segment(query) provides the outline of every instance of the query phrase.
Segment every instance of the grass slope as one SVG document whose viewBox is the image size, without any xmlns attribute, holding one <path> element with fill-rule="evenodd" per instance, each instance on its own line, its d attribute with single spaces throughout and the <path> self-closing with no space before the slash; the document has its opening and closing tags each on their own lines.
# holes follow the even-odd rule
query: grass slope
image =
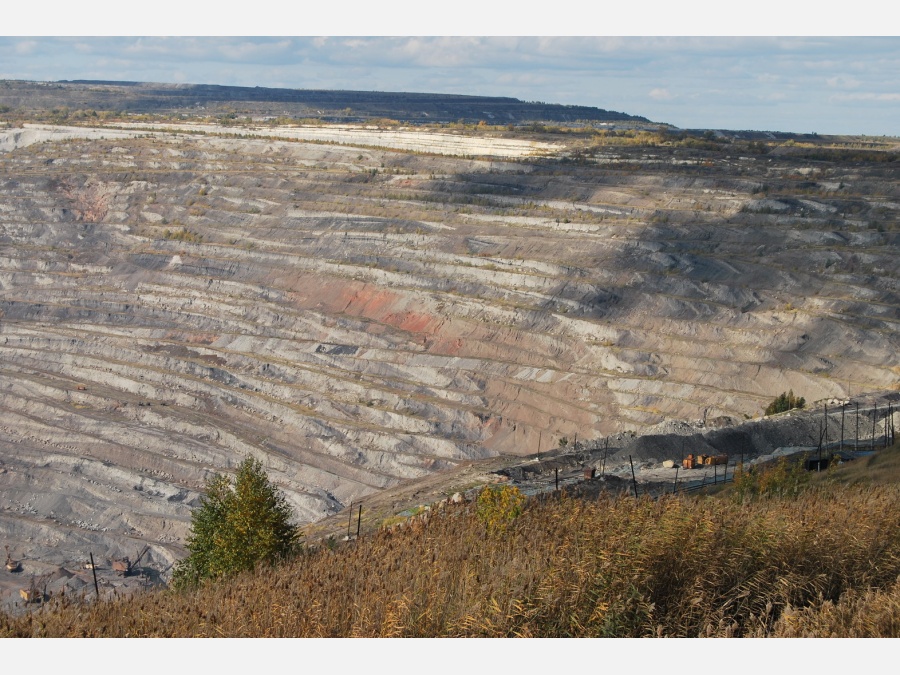
<svg viewBox="0 0 900 675">
<path fill-rule="evenodd" d="M 612 636 L 900 636 L 900 484 L 883 484 L 881 470 L 900 464 L 900 445 L 869 459 L 835 469 L 823 480 L 804 480 L 801 490 L 737 498 L 739 493 L 658 499 L 605 498 L 589 501 L 556 496 L 528 501 L 523 513 L 505 529 L 487 528 L 473 504 L 451 507 L 346 545 L 322 546 L 276 569 L 264 569 L 188 592 L 161 591 L 99 604 L 71 598 L 58 599 L 57 604 L 20 618 L 0 617 L 0 636 L 230 636 L 234 637 L 371 636 Z"/>
</svg>

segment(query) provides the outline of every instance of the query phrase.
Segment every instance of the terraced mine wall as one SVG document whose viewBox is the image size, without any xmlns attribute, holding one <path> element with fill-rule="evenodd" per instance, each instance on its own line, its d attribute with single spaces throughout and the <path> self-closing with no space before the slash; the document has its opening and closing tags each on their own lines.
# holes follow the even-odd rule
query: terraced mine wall
<svg viewBox="0 0 900 675">
<path fill-rule="evenodd" d="M 792 389 L 808 401 L 895 388 L 898 381 L 898 214 L 900 198 L 896 177 L 880 163 L 840 163 L 806 159 L 784 150 L 758 155 L 676 148 L 601 147 L 586 157 L 533 147 L 534 155 L 479 143 L 478 157 L 275 138 L 234 138 L 234 129 L 176 133 L 159 130 L 86 129 L 56 133 L 35 128 L 0 130 L 0 535 L 28 565 L 131 555 L 150 542 L 149 560 L 161 570 L 182 553 L 191 510 L 212 473 L 232 470 L 248 454 L 259 457 L 304 522 L 315 521 L 386 488 L 487 456 L 532 454 L 577 434 L 583 442 L 618 433 L 640 432 L 669 419 L 752 418 L 780 392 Z"/>
</svg>

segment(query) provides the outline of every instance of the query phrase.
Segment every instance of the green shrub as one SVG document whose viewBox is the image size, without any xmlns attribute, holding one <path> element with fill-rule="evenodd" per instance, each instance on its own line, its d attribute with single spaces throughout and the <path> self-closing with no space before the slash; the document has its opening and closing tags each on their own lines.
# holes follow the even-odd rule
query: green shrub
<svg viewBox="0 0 900 675">
<path fill-rule="evenodd" d="M 742 466 L 734 480 L 734 487 L 736 499 L 741 502 L 760 497 L 794 498 L 809 485 L 811 475 L 798 460 L 790 461 L 785 457 L 781 457 L 775 465 L 765 468 L 744 470 Z"/>
<path fill-rule="evenodd" d="M 179 241 L 191 243 L 202 243 L 204 237 L 198 233 L 183 228 L 179 231 L 173 231 L 166 229 L 163 234 L 163 237 L 168 240 Z"/>
<path fill-rule="evenodd" d="M 518 488 L 509 486 L 501 486 L 499 487 L 487 487 L 480 492 L 477 502 L 477 512 L 479 519 L 491 531 L 495 532 L 505 530 L 511 522 L 521 514 L 525 503 L 525 497 Z"/>
<path fill-rule="evenodd" d="M 765 415 L 770 415 L 779 413 L 794 409 L 802 409 L 805 405 L 805 399 L 802 397 L 796 397 L 791 389 L 789 392 L 783 393 L 773 400 L 765 410 Z"/>
</svg>

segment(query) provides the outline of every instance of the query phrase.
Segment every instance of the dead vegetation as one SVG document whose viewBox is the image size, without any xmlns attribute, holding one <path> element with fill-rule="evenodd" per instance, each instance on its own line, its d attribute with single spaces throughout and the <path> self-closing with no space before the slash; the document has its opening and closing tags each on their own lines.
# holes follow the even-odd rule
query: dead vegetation
<svg viewBox="0 0 900 675">
<path fill-rule="evenodd" d="M 896 484 L 862 487 L 831 480 L 820 484 L 808 483 L 803 490 L 739 499 L 733 491 L 710 497 L 610 498 L 588 501 L 563 496 L 529 500 L 523 511 L 503 528 L 491 527 L 475 504 L 450 506 L 397 528 L 345 544 L 328 541 L 276 569 L 264 569 L 190 592 L 151 592 L 112 602 L 84 603 L 72 597 L 26 617 L 0 619 L 0 636 L 163 636 L 302 637 L 371 636 L 585 637 L 742 636 L 898 636 L 900 624 L 900 486 Z"/>
</svg>

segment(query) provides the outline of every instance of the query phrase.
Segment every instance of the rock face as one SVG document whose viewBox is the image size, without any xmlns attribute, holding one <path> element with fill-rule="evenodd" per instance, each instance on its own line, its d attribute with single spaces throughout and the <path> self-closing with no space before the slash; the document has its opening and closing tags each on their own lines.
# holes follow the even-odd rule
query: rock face
<svg viewBox="0 0 900 675">
<path fill-rule="evenodd" d="M 210 474 L 234 469 L 247 454 L 259 457 L 304 522 L 315 521 L 385 487 L 496 453 L 528 454 L 569 439 L 639 431 L 668 419 L 742 419 L 759 413 L 774 396 L 789 389 L 811 401 L 896 387 L 900 365 L 897 264 L 900 187 L 878 163 L 848 166 L 775 154 L 739 158 L 716 152 L 617 148 L 586 163 L 547 158 L 465 158 L 307 142 L 97 129 L 90 137 L 26 144 L 0 132 L 0 334 L 0 534 L 26 567 L 34 560 L 81 561 L 89 549 L 108 558 L 134 553 L 146 542 L 162 568 L 182 553 L 191 508 Z"/>
</svg>

